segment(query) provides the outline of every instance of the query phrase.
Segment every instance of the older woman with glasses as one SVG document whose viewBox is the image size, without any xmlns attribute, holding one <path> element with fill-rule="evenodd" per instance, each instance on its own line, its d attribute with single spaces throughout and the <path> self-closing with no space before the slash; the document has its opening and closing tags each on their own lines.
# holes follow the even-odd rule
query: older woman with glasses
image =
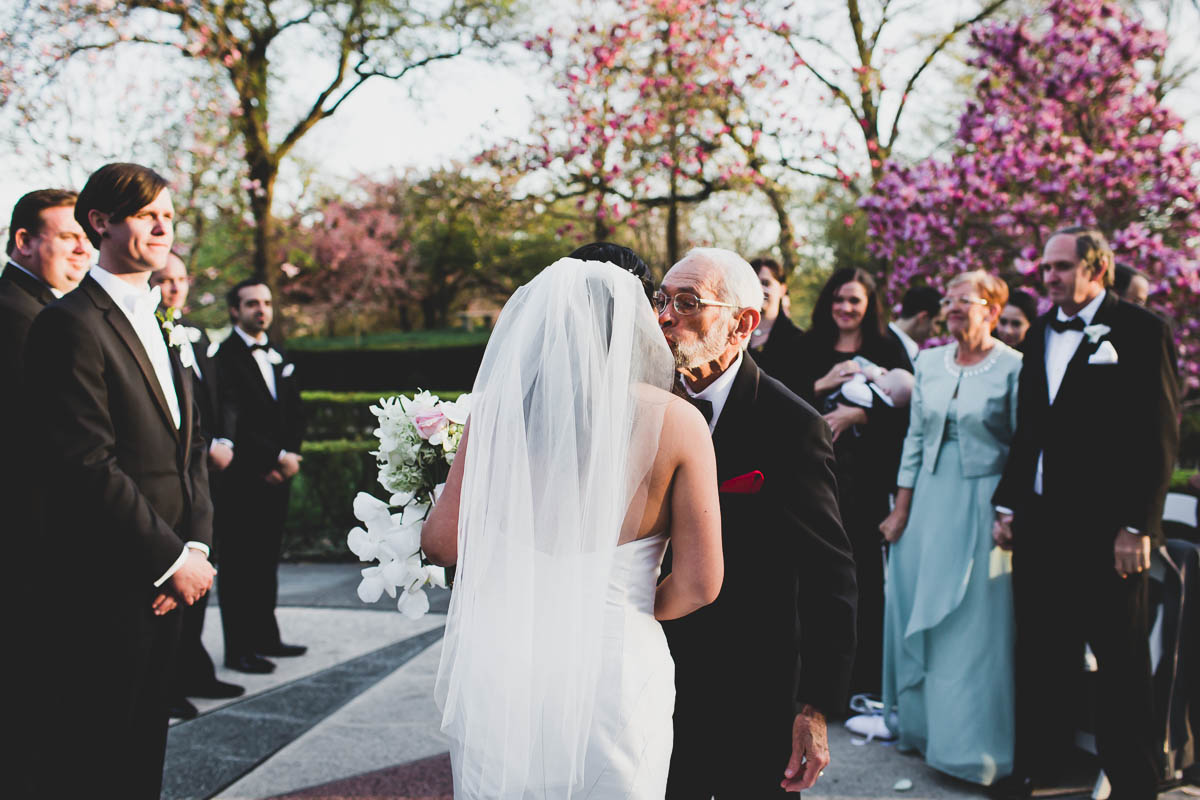
<svg viewBox="0 0 1200 800">
<path fill-rule="evenodd" d="M 891 545 L 886 596 L 883 690 L 886 722 L 901 748 L 921 752 L 934 769 L 986 786 L 1012 772 L 1014 730 L 1013 619 L 1010 554 L 995 546 L 991 535 L 994 512 L 990 499 L 1004 468 L 1016 424 L 1017 392 L 1021 355 L 991 335 L 1009 296 L 1005 283 L 979 269 L 951 279 L 943 303 L 953 343 L 921 352 L 916 364 L 916 385 L 911 399 L 910 422 L 903 449 L 895 508 L 879 527 Z"/>
</svg>

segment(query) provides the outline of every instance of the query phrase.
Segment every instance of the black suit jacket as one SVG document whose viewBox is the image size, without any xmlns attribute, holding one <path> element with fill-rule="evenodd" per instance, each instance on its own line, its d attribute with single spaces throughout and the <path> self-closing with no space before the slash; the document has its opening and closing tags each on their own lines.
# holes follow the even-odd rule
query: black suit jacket
<svg viewBox="0 0 1200 800">
<path fill-rule="evenodd" d="M 716 601 L 684 618 L 663 623 L 676 663 L 677 685 L 717 686 L 732 680 L 737 692 L 752 691 L 755 696 L 809 703 L 828 713 L 844 703 L 855 644 L 856 584 L 851 548 L 839 517 L 830 429 L 814 409 L 776 380 L 760 371 L 749 354 L 745 354 L 713 434 L 719 482 L 760 470 L 765 480 L 757 494 L 720 493 L 725 570 L 724 585 Z"/>
<path fill-rule="evenodd" d="M 1137 529 L 1162 543 L 1161 519 L 1164 500 L 1177 456 L 1179 437 L 1179 395 L 1175 350 L 1170 328 L 1157 315 L 1107 292 L 1091 323 L 1112 328 L 1100 341 L 1110 341 L 1118 354 L 1118 364 L 1089 364 L 1089 359 L 1102 344 L 1084 337 L 1067 368 L 1054 403 L 1050 405 L 1045 361 L 1046 329 L 1057 308 L 1039 317 L 1028 332 L 1020 378 L 1017 428 L 1003 477 L 994 494 L 994 503 L 1011 508 L 1018 517 L 1031 501 L 1039 453 L 1043 454 L 1043 499 L 1060 509 L 1073 511 L 1083 525 L 1095 531 L 1097 544 L 1109 548 L 1120 525 Z"/>
<path fill-rule="evenodd" d="M 154 583 L 178 558 L 186 541 L 212 542 L 212 524 L 205 449 L 189 381 L 184 375 L 174 348 L 169 348 L 183 425 L 176 430 L 151 362 L 125 314 L 100 285 L 88 276 L 75 291 L 47 306 L 35 320 L 29 332 L 25 356 L 25 372 L 33 419 L 45 458 L 41 483 L 61 487 L 67 502 L 47 502 L 45 539 L 64 552 L 96 554 L 105 586 L 118 586 L 123 593 L 149 598 Z"/>
<path fill-rule="evenodd" d="M 277 398 L 272 397 L 251 351 L 236 332 L 232 332 L 221 345 L 214 359 L 220 394 L 220 405 L 234 444 L 234 459 L 228 471 L 229 475 L 240 478 L 259 478 L 275 467 L 281 450 L 298 453 L 301 447 L 304 425 L 298 383 L 294 375 L 283 376 L 288 359 L 274 366 Z"/>
</svg>

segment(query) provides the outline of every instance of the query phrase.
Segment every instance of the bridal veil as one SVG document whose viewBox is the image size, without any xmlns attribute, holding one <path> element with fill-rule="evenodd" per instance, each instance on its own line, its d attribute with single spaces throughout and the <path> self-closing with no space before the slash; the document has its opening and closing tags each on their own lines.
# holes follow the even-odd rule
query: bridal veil
<svg viewBox="0 0 1200 800">
<path fill-rule="evenodd" d="M 589 781 L 583 766 L 598 693 L 604 607 L 611 563 L 626 517 L 639 521 L 645 479 L 658 449 L 664 404 L 661 394 L 646 392 L 645 385 L 669 390 L 674 374 L 672 357 L 637 278 L 610 264 L 561 259 L 516 292 L 501 311 L 475 383 L 459 516 L 458 567 L 436 686 L 443 730 L 454 742 L 455 798 L 567 798 L 579 796 Z"/>
</svg>

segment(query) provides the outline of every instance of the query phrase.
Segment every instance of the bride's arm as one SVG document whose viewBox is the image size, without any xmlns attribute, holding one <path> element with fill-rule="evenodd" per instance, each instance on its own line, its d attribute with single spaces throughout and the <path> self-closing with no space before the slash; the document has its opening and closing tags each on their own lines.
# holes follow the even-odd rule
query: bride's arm
<svg viewBox="0 0 1200 800">
<path fill-rule="evenodd" d="M 655 617 L 660 620 L 675 619 L 686 615 L 714 601 L 719 593 L 723 579 L 720 512 L 715 457 L 707 424 L 698 410 L 680 400 L 669 409 L 661 440 L 672 444 L 678 453 L 671 494 L 671 524 L 672 572 L 658 585 L 655 603 Z"/>
<path fill-rule="evenodd" d="M 421 531 L 421 546 L 427 559 L 438 566 L 453 566 L 458 559 L 457 537 L 460 499 L 470 424 L 468 420 L 442 494 L 434 505 Z"/>
</svg>

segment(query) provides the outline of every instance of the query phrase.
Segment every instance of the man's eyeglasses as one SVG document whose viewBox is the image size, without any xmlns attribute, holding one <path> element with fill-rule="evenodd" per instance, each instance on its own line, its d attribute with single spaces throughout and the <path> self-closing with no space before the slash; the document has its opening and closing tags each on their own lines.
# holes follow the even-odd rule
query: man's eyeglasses
<svg viewBox="0 0 1200 800">
<path fill-rule="evenodd" d="M 652 297 L 652 302 L 659 315 L 671 304 L 675 312 L 682 316 L 694 314 L 703 306 L 712 306 L 732 308 L 741 308 L 737 305 L 701 298 L 691 292 L 681 291 L 670 297 L 660 290 Z"/>
<path fill-rule="evenodd" d="M 981 305 L 986 306 L 990 304 L 986 299 L 970 297 L 959 297 L 955 298 L 945 297 L 939 301 L 941 307 L 945 309 L 955 305 L 964 308 L 968 308 L 973 305 Z"/>
</svg>

